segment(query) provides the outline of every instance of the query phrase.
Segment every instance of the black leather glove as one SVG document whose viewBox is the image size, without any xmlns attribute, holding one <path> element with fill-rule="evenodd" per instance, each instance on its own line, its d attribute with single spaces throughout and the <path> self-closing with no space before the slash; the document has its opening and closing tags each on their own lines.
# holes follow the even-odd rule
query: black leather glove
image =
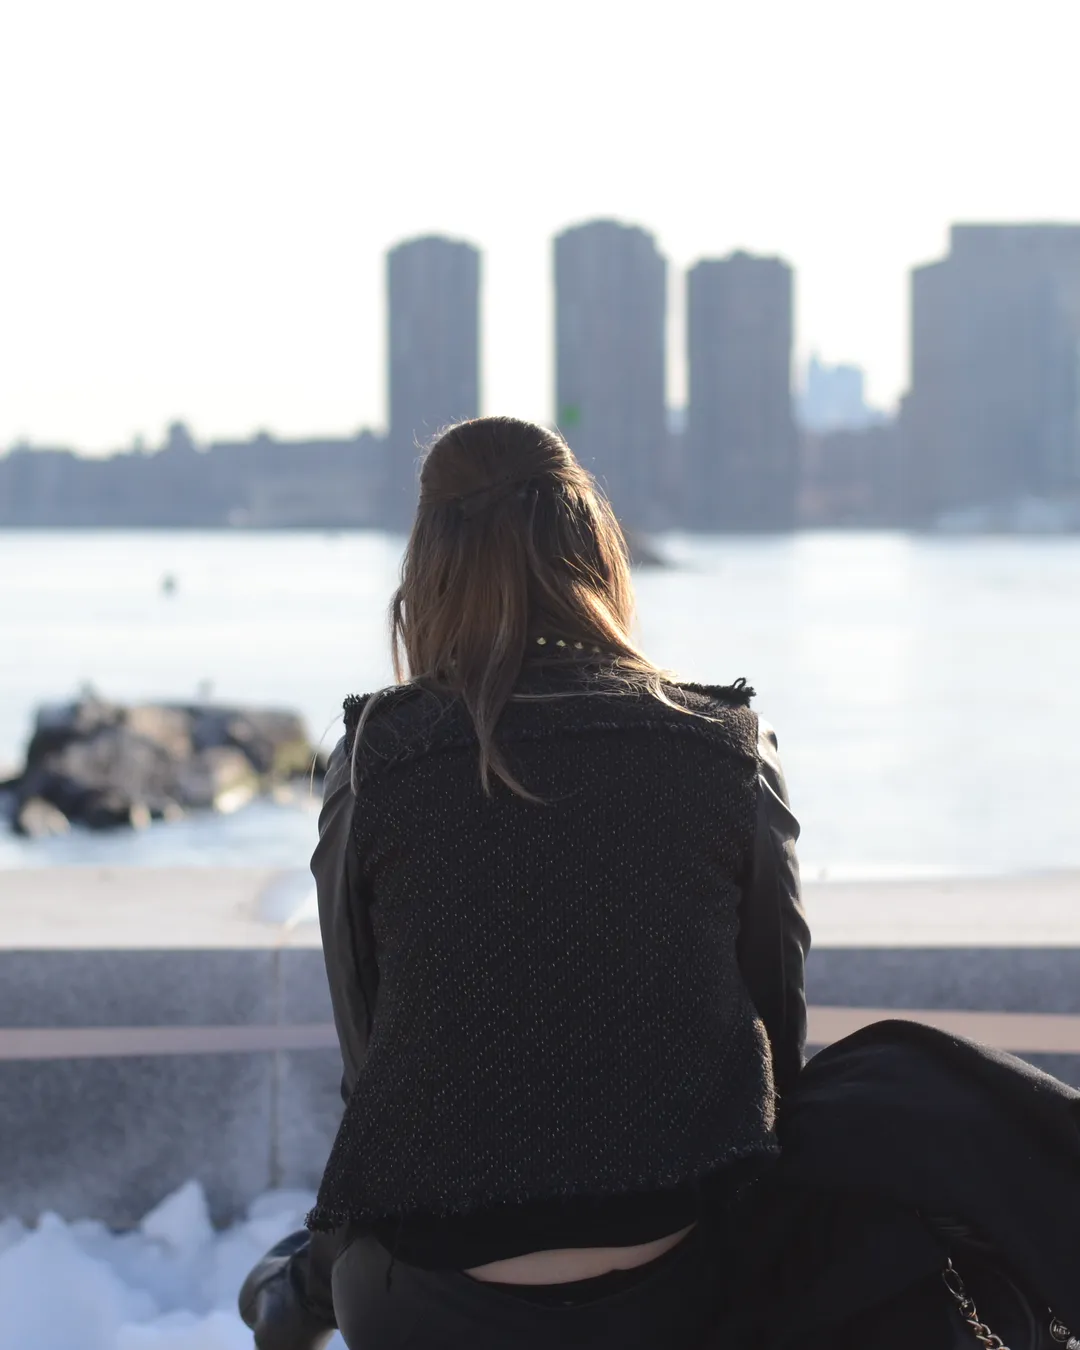
<svg viewBox="0 0 1080 1350">
<path fill-rule="evenodd" d="M 256 1350 L 322 1350 L 333 1336 L 336 1326 L 331 1320 L 328 1325 L 329 1310 L 312 1308 L 306 1294 L 307 1274 L 312 1235 L 305 1229 L 293 1233 L 271 1248 L 249 1273 L 241 1287 L 238 1298 L 240 1317 L 254 1331 Z"/>
</svg>

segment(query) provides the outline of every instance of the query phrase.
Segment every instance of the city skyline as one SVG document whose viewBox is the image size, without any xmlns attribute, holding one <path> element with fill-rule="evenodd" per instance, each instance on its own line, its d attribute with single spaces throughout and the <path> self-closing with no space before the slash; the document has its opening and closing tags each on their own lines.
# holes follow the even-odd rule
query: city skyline
<svg viewBox="0 0 1080 1350">
<path fill-rule="evenodd" d="M 796 352 L 865 368 L 870 403 L 889 407 L 907 384 L 906 295 L 909 268 L 943 253 L 951 220 L 1080 220 L 1080 184 L 1069 170 L 1077 104 L 1071 60 L 1080 14 L 1073 5 L 1032 0 L 1018 23 L 1011 11 L 963 1 L 867 7 L 845 0 L 743 7 L 576 5 L 553 0 L 542 19 L 482 0 L 454 6 L 371 7 L 330 0 L 275 6 L 193 0 L 182 12 L 118 0 L 87 6 L 49 0 L 0 15 L 0 45 L 9 56 L 0 90 L 0 115 L 14 133 L 0 150 L 6 209 L 0 272 L 0 446 L 28 439 L 105 451 L 185 415 L 201 438 L 248 436 L 262 425 L 285 437 L 384 426 L 382 256 L 393 242 L 438 230 L 485 248 L 483 406 L 535 418 L 550 415 L 554 382 L 547 240 L 574 222 L 602 215 L 648 227 L 674 270 L 739 248 L 787 258 L 797 270 Z M 672 345 L 667 401 L 684 403 L 685 375 Z"/>
<path fill-rule="evenodd" d="M 562 428 L 601 474 L 625 475 L 628 463 L 615 445 L 642 444 L 632 456 L 636 503 L 665 495 L 665 484 L 649 482 L 650 462 L 675 427 L 683 427 L 690 411 L 690 311 L 687 301 L 691 275 L 703 265 L 734 259 L 762 259 L 762 255 L 736 249 L 724 259 L 696 258 L 685 273 L 669 262 L 646 227 L 603 217 L 574 223 L 548 241 L 554 298 L 550 335 L 555 381 L 549 409 L 532 420 Z M 486 342 L 481 299 L 485 253 L 472 241 L 431 233 L 395 241 L 381 260 L 384 281 L 386 425 L 355 424 L 341 433 L 306 429 L 297 436 L 283 436 L 263 421 L 246 436 L 221 436 L 194 428 L 192 419 L 182 414 L 169 419 L 162 430 L 166 439 L 177 423 L 206 444 L 247 442 L 267 437 L 284 441 L 342 439 L 361 433 L 381 435 L 415 464 L 416 452 L 438 429 L 457 420 L 491 411 L 482 407 L 482 355 Z M 815 351 L 801 367 L 794 366 L 792 290 L 798 275 L 787 259 L 775 259 L 788 273 L 784 336 L 792 414 L 798 420 L 806 385 L 816 370 L 828 377 L 856 376 L 862 391 L 866 372 L 846 362 L 830 367 Z M 25 436 L 0 449 L 64 448 L 90 457 L 143 451 L 151 441 L 140 432 L 130 443 L 97 450 L 77 445 L 59 446 Z M 604 446 L 581 441 L 580 412 L 585 390 L 601 398 Z M 629 330 L 652 350 L 629 377 L 618 367 Z M 683 403 L 672 404 L 664 372 L 673 356 L 688 369 Z M 589 349 L 598 343 L 610 349 L 607 371 Z M 640 416 L 642 427 L 627 418 L 627 405 Z M 877 419 L 887 416 L 881 409 L 863 409 Z"/>
<path fill-rule="evenodd" d="M 950 521 L 1066 527 L 1080 508 L 1080 226 L 960 224 L 953 227 L 947 255 L 910 273 L 915 381 L 896 418 L 877 418 L 865 404 L 861 371 L 811 360 L 802 392 L 792 379 L 793 270 L 784 259 L 742 252 L 697 261 L 687 275 L 684 343 L 690 374 L 686 415 L 666 407 L 663 376 L 670 267 L 647 230 L 593 219 L 551 240 L 556 282 L 557 424 L 631 530 L 784 531 L 804 525 L 927 525 Z M 470 243 L 427 235 L 395 244 L 384 261 L 388 303 L 387 380 L 392 417 L 389 433 L 197 441 L 187 426 L 174 422 L 161 449 L 132 448 L 107 458 L 78 456 L 68 449 L 21 447 L 0 458 L 0 524 L 408 527 L 415 506 L 419 450 L 442 426 L 479 413 L 479 356 L 484 341 L 478 302 L 483 256 Z"/>
<path fill-rule="evenodd" d="M 739 259 L 777 262 L 787 273 L 785 335 L 791 418 L 802 433 L 824 435 L 907 419 L 908 439 L 921 435 L 913 380 L 901 393 L 894 408 L 886 410 L 866 400 L 866 371 L 852 362 L 824 362 L 816 349 L 800 360 L 793 338 L 798 271 L 788 260 L 735 249 L 723 259 L 699 257 L 683 272 L 662 253 L 653 234 L 641 225 L 602 217 L 574 223 L 548 241 L 553 296 L 551 345 L 555 383 L 549 410 L 531 419 L 564 429 L 606 486 L 629 471 L 636 477 L 631 514 L 644 521 L 643 501 L 654 502 L 656 523 L 670 517 L 673 498 L 662 474 L 655 482 L 656 456 L 644 445 L 667 446 L 692 422 L 692 283 L 701 266 Z M 437 429 L 459 419 L 495 411 L 483 405 L 483 354 L 486 344 L 482 298 L 486 254 L 477 244 L 434 232 L 394 242 L 382 258 L 385 334 L 386 426 L 354 422 L 349 429 L 283 435 L 263 418 L 247 435 L 214 435 L 195 427 L 197 441 L 204 444 L 254 443 L 261 438 L 285 443 L 340 444 L 361 435 L 383 437 L 391 450 L 392 494 L 411 503 L 412 487 L 399 472 L 407 461 L 415 469 L 419 449 Z M 659 330 L 656 360 L 668 371 L 673 360 L 686 370 L 682 402 L 672 402 L 669 379 L 661 378 L 662 396 L 651 398 L 663 412 L 664 430 L 641 401 L 641 389 L 655 384 L 646 364 L 620 392 L 639 416 L 617 430 L 627 413 L 609 379 L 603 418 L 609 446 L 599 453 L 581 440 L 575 396 L 559 389 L 566 384 L 567 353 L 574 340 L 559 304 L 560 246 L 575 238 L 594 238 L 599 230 L 609 240 L 641 239 L 657 260 L 660 280 L 655 312 L 641 310 L 641 340 L 651 343 Z M 909 356 L 918 372 L 920 333 L 923 347 L 939 318 L 919 323 L 920 298 L 937 282 L 956 271 L 951 251 L 959 240 L 1054 239 L 1060 243 L 1058 262 L 1041 270 L 1046 285 L 1053 278 L 1068 291 L 1067 320 L 1055 359 L 1062 373 L 1055 387 L 1063 426 L 1073 414 L 1073 396 L 1080 397 L 1069 343 L 1080 339 L 1080 223 L 1015 222 L 953 222 L 942 257 L 922 262 L 908 272 Z M 0 447 L 0 456 L 11 450 L 64 449 L 92 459 L 143 452 L 152 440 L 139 432 L 127 444 L 101 447 L 52 443 L 24 435 Z M 968 500 L 978 474 L 979 455 L 971 444 L 965 484 L 960 492 L 941 492 L 939 505 Z M 968 262 L 967 289 L 991 284 L 990 273 L 970 266 L 979 256 L 968 244 L 960 260 Z M 619 327 L 633 324 L 633 309 L 601 285 L 602 304 L 620 311 Z M 582 275 L 608 273 L 617 282 L 619 268 L 593 260 Z M 166 422 L 166 440 L 178 423 L 191 435 L 193 419 L 182 413 Z M 1014 285 L 1024 286 L 1037 272 L 1005 268 Z M 639 450 L 618 458 L 614 447 L 639 441 Z M 576 358 L 595 372 L 597 364 L 582 347 Z M 1072 472 L 1072 450 L 1059 448 L 1055 453 Z M 1028 475 L 1013 473 L 1013 487 L 1030 486 Z M 591 337 L 605 340 L 606 314 Z M 997 261 L 1012 264 L 1008 251 Z M 411 406 L 416 416 L 401 416 Z"/>
<path fill-rule="evenodd" d="M 385 393 L 385 421 L 379 422 L 354 418 L 344 426 L 331 429 L 307 427 L 284 433 L 265 418 L 256 418 L 248 430 L 232 434 L 203 428 L 183 409 L 174 409 L 156 432 L 164 436 L 176 422 L 196 431 L 203 442 L 238 442 L 268 435 L 281 440 L 346 438 L 366 432 L 393 438 L 393 333 L 395 322 L 390 271 L 395 256 L 418 245 L 431 244 L 475 256 L 477 272 L 472 281 L 478 359 L 472 377 L 475 399 L 465 400 L 476 409 L 468 415 L 513 411 L 485 406 L 484 392 L 485 310 L 481 275 L 487 255 L 483 245 L 435 230 L 391 242 L 380 262 L 384 338 L 380 348 L 385 367 L 378 380 Z M 564 237 L 602 224 L 625 233 L 647 236 L 666 269 L 664 319 L 665 413 L 681 424 L 690 411 L 690 355 L 688 341 L 688 282 L 693 270 L 703 262 L 717 260 L 715 253 L 691 259 L 683 269 L 663 253 L 654 233 L 641 223 L 623 221 L 608 215 L 571 223 L 548 240 L 552 304 L 549 316 L 552 380 L 548 409 L 528 415 L 541 424 L 557 425 L 560 408 L 558 362 L 559 316 L 558 309 L 557 244 Z M 836 429 L 899 416 L 905 396 L 911 392 L 911 379 L 901 388 L 890 406 L 884 407 L 865 397 L 870 373 L 856 361 L 825 361 L 816 347 L 801 353 L 794 338 L 798 304 L 793 298 L 791 330 L 793 416 L 800 421 L 805 405 L 805 393 L 816 372 L 845 382 L 854 378 L 865 402 L 855 420 L 837 422 Z M 102 445 L 79 444 L 22 433 L 0 444 L 0 455 L 14 448 L 68 448 L 92 458 L 141 449 L 155 440 L 154 430 L 139 430 L 122 443 Z M 941 258 L 925 259 L 911 268 L 905 279 L 908 293 L 914 277 L 931 272 L 945 260 L 956 230 L 1039 230 L 1067 232 L 1080 228 L 1073 222 L 953 222 L 948 226 Z M 904 328 L 908 335 L 908 360 L 915 334 L 911 327 L 913 303 L 906 299 Z M 793 295 L 798 293 L 799 266 L 782 258 L 790 272 Z M 724 256 L 763 257 L 762 253 L 739 247 Z M 671 366 L 681 370 L 677 397 L 672 397 Z M 426 418 L 424 425 L 444 425 L 456 416 Z M 811 418 L 804 424 L 807 430 L 823 430 Z M 418 294 L 410 302 L 414 308 L 421 303 Z M 356 371 L 357 384 L 365 382 Z"/>
</svg>

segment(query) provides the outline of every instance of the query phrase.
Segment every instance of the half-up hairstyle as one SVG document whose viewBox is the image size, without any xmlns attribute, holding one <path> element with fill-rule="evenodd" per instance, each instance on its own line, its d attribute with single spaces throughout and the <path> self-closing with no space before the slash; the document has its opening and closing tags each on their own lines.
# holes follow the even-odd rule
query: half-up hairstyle
<svg viewBox="0 0 1080 1350">
<path fill-rule="evenodd" d="M 389 612 L 395 679 L 461 698 L 479 740 L 481 781 L 490 793 L 492 775 L 521 796 L 536 800 L 510 773 L 495 738 L 499 717 L 515 691 L 526 655 L 550 650 L 536 645 L 537 637 L 565 641 L 565 660 L 593 660 L 598 650 L 608 685 L 645 687 L 663 699 L 662 675 L 632 643 L 633 597 L 627 544 L 609 504 L 558 432 L 509 417 L 486 417 L 459 423 L 442 432 L 429 447 L 422 462 L 418 508 Z M 380 698 L 367 703 L 356 731 L 355 746 L 359 747 L 365 722 Z"/>
</svg>

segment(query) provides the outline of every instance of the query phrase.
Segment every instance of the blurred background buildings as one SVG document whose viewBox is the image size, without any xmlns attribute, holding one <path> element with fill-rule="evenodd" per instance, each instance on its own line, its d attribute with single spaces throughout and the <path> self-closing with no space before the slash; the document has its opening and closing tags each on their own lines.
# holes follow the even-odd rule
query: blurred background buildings
<svg viewBox="0 0 1080 1350">
<path fill-rule="evenodd" d="M 595 221 L 566 230 L 554 242 L 556 369 L 556 421 L 583 462 L 602 481 L 619 517 L 642 529 L 670 524 L 677 515 L 678 485 L 673 476 L 666 417 L 666 353 L 667 267 L 651 236 L 642 229 L 607 221 Z"/>
<path fill-rule="evenodd" d="M 388 368 L 389 425 L 382 501 L 375 493 L 376 518 L 389 528 L 406 528 L 413 512 L 418 461 L 422 446 L 447 424 L 479 415 L 480 323 L 480 253 L 472 244 L 436 237 L 425 237 L 399 244 L 387 257 Z"/>
<path fill-rule="evenodd" d="M 866 407 L 861 370 L 811 359 L 802 381 L 793 380 L 793 271 L 785 260 L 742 253 L 696 262 L 686 276 L 687 407 L 666 407 L 668 267 L 651 234 L 635 226 L 599 219 L 568 228 L 554 240 L 556 390 L 553 421 L 604 486 L 623 521 L 634 530 L 783 531 L 798 527 L 893 526 L 958 530 L 1080 529 L 1080 225 L 955 225 L 947 257 L 914 270 L 911 279 L 911 381 L 896 417 Z M 287 441 L 262 433 L 247 441 L 197 444 L 178 422 L 156 450 L 139 444 L 105 458 L 81 456 L 71 449 L 17 445 L 0 458 L 0 526 L 406 527 L 414 507 L 419 450 L 443 425 L 480 413 L 480 252 L 467 242 L 431 236 L 403 242 L 386 259 L 389 428 L 342 438 Z"/>
<path fill-rule="evenodd" d="M 690 270 L 687 280 L 688 401 L 682 499 L 682 524 L 702 530 L 782 530 L 794 527 L 799 480 L 796 434 L 792 408 L 793 280 L 791 268 L 781 260 L 737 252 L 724 260 L 702 260 Z"/>
<path fill-rule="evenodd" d="M 903 481 L 907 509 L 916 521 L 981 511 L 1008 513 L 1027 500 L 1052 501 L 1080 487 L 1080 227 L 1056 225 L 956 225 L 947 258 L 914 270 L 911 294 L 911 388 L 902 409 Z"/>
</svg>

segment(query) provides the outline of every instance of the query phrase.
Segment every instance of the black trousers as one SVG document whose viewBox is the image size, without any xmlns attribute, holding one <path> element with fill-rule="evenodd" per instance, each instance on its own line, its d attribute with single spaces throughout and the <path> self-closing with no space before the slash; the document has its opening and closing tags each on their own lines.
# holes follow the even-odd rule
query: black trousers
<svg viewBox="0 0 1080 1350">
<path fill-rule="evenodd" d="M 332 1271 L 333 1300 L 338 1326 L 350 1350 L 543 1350 L 698 1350 L 719 1311 L 722 1298 L 717 1246 L 700 1222 L 678 1245 L 645 1266 L 564 1286 L 508 1286 L 478 1281 L 458 1271 L 427 1271 L 395 1261 L 372 1236 L 357 1236 L 341 1251 Z"/>
</svg>

